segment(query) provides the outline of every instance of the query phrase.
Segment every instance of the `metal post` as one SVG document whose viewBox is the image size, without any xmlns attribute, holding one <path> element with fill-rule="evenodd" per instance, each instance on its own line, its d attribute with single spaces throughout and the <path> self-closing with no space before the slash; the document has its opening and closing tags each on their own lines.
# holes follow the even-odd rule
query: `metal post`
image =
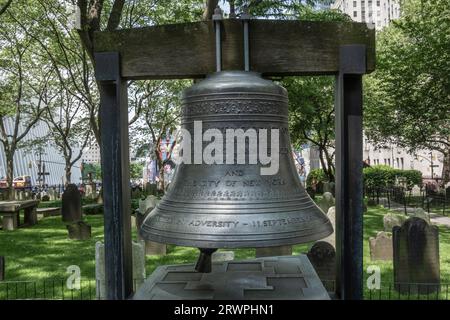
<svg viewBox="0 0 450 320">
<path fill-rule="evenodd" d="M 100 112 L 101 148 L 104 212 L 105 254 L 105 268 L 107 299 L 115 300 L 128 298 L 133 291 L 132 272 L 131 231 L 130 211 L 129 152 L 128 125 L 127 82 L 120 77 L 120 58 L 117 52 L 95 53 L 96 77 L 100 84 Z"/>
<path fill-rule="evenodd" d="M 364 45 L 346 45 L 340 47 L 340 71 L 336 78 L 335 124 L 336 140 L 336 268 L 336 294 L 341 299 L 363 299 L 363 229 L 362 166 L 363 162 L 362 153 L 362 76 L 366 71 L 366 49 Z"/>
<path fill-rule="evenodd" d="M 246 71 L 250 71 L 249 50 L 249 21 L 251 17 L 248 13 L 248 7 L 245 7 L 244 12 L 240 17 L 243 22 L 243 32 L 244 52 L 244 70 Z"/>
<path fill-rule="evenodd" d="M 216 55 L 216 72 L 220 72 L 222 68 L 221 47 L 221 22 L 220 22 L 223 18 L 221 8 L 217 6 L 212 17 L 213 22 L 214 20 L 215 31 L 215 35 Z"/>
</svg>

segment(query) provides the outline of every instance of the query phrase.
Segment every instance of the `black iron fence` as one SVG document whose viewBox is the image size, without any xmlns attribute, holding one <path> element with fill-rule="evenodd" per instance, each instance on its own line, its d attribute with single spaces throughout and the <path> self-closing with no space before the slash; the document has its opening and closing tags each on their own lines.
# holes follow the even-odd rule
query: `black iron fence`
<svg viewBox="0 0 450 320">
<path fill-rule="evenodd" d="M 422 188 L 419 190 L 415 190 L 408 188 L 397 186 L 392 187 L 379 188 L 366 188 L 365 195 L 368 199 L 369 204 L 381 204 L 390 209 L 402 210 L 406 215 L 408 211 L 417 208 L 421 208 L 430 214 L 431 213 L 448 216 L 450 212 L 450 194 L 449 190 L 436 191 L 426 188 Z"/>
<path fill-rule="evenodd" d="M 98 287 L 101 285 L 94 280 L 80 280 L 79 286 L 75 288 L 69 289 L 66 280 L 52 279 L 47 280 L 33 281 L 0 281 L 0 300 L 91 300 L 98 299 L 99 295 Z M 366 287 L 364 291 L 364 299 L 369 300 L 449 300 L 449 288 L 450 284 L 426 284 L 404 283 L 400 284 L 388 283 L 381 283 L 379 288 L 369 289 Z M 335 280 L 322 280 L 323 284 L 327 291 L 330 292 L 330 296 L 334 297 L 335 285 Z M 135 281 L 135 287 L 144 281 L 141 278 Z"/>
<path fill-rule="evenodd" d="M 105 299 L 105 288 L 100 281 L 81 279 L 79 281 L 71 282 L 68 286 L 67 279 L 43 279 L 45 280 L 31 281 L 0 281 L 0 300 L 84 300 Z M 134 279 L 134 289 L 136 290 L 144 281 L 144 279 Z"/>
</svg>

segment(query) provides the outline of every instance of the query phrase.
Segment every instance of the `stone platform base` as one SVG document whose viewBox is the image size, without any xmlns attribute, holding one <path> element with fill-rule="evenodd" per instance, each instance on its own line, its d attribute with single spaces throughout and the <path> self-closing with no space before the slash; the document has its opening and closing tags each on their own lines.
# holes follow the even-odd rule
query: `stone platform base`
<svg viewBox="0 0 450 320">
<path fill-rule="evenodd" d="M 211 273 L 198 273 L 194 271 L 194 264 L 160 266 L 155 271 L 145 282 L 134 295 L 133 299 L 138 300 L 196 300 L 200 299 L 211 300 L 248 300 L 263 299 L 272 300 L 276 299 L 283 300 L 330 300 L 329 295 L 318 277 L 306 255 L 286 256 L 270 257 L 239 261 L 214 262 Z"/>
</svg>

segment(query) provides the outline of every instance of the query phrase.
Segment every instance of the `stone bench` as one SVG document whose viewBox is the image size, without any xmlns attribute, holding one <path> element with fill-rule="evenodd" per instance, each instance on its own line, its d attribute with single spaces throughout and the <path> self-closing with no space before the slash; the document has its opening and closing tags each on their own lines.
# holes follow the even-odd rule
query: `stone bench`
<svg viewBox="0 0 450 320">
<path fill-rule="evenodd" d="M 42 214 L 45 219 L 45 217 L 56 216 L 60 216 L 61 214 L 61 208 L 59 207 L 50 207 L 46 208 L 38 208 L 37 211 L 38 214 Z"/>
<path fill-rule="evenodd" d="M 2 216 L 2 222 L 3 230 L 13 230 L 17 229 L 20 225 L 20 211 L 24 209 L 24 224 L 31 226 L 37 223 L 37 214 L 36 209 L 39 203 L 39 200 L 27 200 L 23 201 L 0 201 L 0 216 Z"/>
</svg>

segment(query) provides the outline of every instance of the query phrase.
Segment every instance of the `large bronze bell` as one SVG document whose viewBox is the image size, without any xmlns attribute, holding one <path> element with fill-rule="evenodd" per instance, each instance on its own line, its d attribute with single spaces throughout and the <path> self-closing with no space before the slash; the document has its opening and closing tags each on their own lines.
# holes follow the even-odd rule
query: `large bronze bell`
<svg viewBox="0 0 450 320">
<path fill-rule="evenodd" d="M 139 232 L 144 239 L 164 243 L 203 248 L 268 247 L 304 243 L 324 238 L 332 233 L 332 225 L 326 216 L 314 203 L 301 185 L 292 157 L 288 126 L 288 101 L 286 89 L 261 77 L 258 73 L 241 71 L 226 71 L 214 73 L 185 91 L 182 98 L 182 128 L 191 134 L 191 147 L 192 162 L 178 165 L 172 182 L 166 194 L 157 206 L 146 218 Z M 248 163 L 252 152 L 256 152 L 255 143 L 246 144 L 245 153 L 246 164 L 238 164 L 239 157 L 237 151 L 227 157 L 226 150 L 223 151 L 224 164 L 195 163 L 194 143 L 199 141 L 195 134 L 195 129 L 203 133 L 209 129 L 217 129 L 226 137 L 225 130 L 230 129 L 254 129 L 259 132 L 279 129 L 279 169 L 273 174 L 261 175 L 262 168 L 270 172 L 269 165 L 258 160 L 255 164 Z M 267 138 L 269 147 L 269 154 L 275 152 L 270 145 L 271 138 Z M 233 159 L 236 163 L 226 164 L 225 159 Z M 200 143 L 204 148 L 213 140 Z M 201 120 L 201 129 L 197 128 Z"/>
</svg>

